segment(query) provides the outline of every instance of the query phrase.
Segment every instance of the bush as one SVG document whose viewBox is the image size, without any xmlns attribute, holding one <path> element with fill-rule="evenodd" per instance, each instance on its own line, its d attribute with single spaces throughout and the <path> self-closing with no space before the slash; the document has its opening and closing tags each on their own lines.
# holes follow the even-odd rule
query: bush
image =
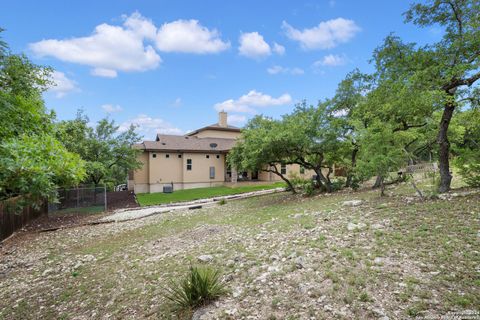
<svg viewBox="0 0 480 320">
<path fill-rule="evenodd" d="M 345 185 L 345 179 L 341 178 L 335 178 L 337 179 L 333 181 L 331 185 L 332 189 L 332 191 L 337 191 L 343 189 Z"/>
<path fill-rule="evenodd" d="M 465 182 L 471 187 L 480 187 L 480 152 L 476 151 L 464 151 L 463 154 L 455 159 L 455 165 L 457 166 L 459 173 L 462 177 Z"/>
<path fill-rule="evenodd" d="M 220 279 L 220 272 L 207 267 L 190 267 L 189 271 L 184 278 L 178 281 L 172 281 L 167 289 L 166 298 L 172 302 L 179 309 L 188 309 L 200 306 L 216 299 L 225 293 L 225 288 Z"/>
<path fill-rule="evenodd" d="M 218 201 L 218 204 L 221 205 L 225 205 L 226 204 L 226 200 L 224 199 L 222 199 Z"/>
<path fill-rule="evenodd" d="M 292 175 L 291 180 L 290 180 L 295 189 L 301 193 L 306 196 L 311 196 L 313 195 L 315 190 L 314 181 L 310 179 L 305 179 L 297 175 Z"/>
</svg>

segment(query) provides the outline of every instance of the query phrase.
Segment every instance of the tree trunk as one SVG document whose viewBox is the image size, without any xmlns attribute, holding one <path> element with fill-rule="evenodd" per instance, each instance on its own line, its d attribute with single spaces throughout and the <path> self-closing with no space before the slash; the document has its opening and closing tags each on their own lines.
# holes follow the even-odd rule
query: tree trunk
<svg viewBox="0 0 480 320">
<path fill-rule="evenodd" d="M 317 176 L 317 181 L 321 187 L 323 187 L 328 193 L 332 192 L 332 188 L 331 184 L 328 179 L 324 176 L 321 170 L 321 168 L 317 167 L 315 167 L 314 170 Z"/>
<path fill-rule="evenodd" d="M 288 185 L 288 187 L 293 194 L 297 193 L 296 192 L 296 191 L 294 187 L 290 181 L 281 174 L 278 174 L 283 181 Z"/>
<path fill-rule="evenodd" d="M 455 106 L 450 100 L 445 106 L 440 124 L 437 138 L 437 142 L 439 145 L 439 165 L 440 177 L 439 192 L 444 193 L 450 190 L 452 176 L 450 172 L 449 163 L 450 144 L 448 138 L 448 130 L 450 122 L 452 118 Z"/>
<path fill-rule="evenodd" d="M 385 179 L 381 176 L 379 174 L 376 178 L 376 180 L 373 186 L 372 185 L 372 189 L 376 189 L 382 186 L 383 184 L 383 180 Z"/>
<path fill-rule="evenodd" d="M 290 180 L 284 177 L 284 175 L 279 172 L 275 165 L 270 164 L 271 167 L 275 169 L 274 170 L 268 169 L 269 170 L 264 170 L 262 171 L 271 172 L 279 176 L 287 185 L 291 192 L 295 194 L 296 192 L 295 188 L 294 187 L 290 181 Z"/>
<path fill-rule="evenodd" d="M 382 176 L 380 184 L 381 192 L 381 197 L 384 197 L 385 195 L 385 186 L 383 177 Z"/>
<path fill-rule="evenodd" d="M 356 156 L 359 150 L 357 146 L 356 145 L 352 151 L 351 158 L 351 168 L 347 174 L 347 177 L 345 185 L 347 188 L 352 186 L 353 178 L 353 171 L 356 165 Z"/>
</svg>

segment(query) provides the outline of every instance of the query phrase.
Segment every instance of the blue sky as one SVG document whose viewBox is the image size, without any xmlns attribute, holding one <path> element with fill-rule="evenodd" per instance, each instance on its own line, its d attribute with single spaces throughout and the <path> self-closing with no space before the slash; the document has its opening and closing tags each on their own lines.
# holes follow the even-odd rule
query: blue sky
<svg viewBox="0 0 480 320">
<path fill-rule="evenodd" d="M 332 96 L 339 81 L 350 71 L 357 68 L 367 72 L 373 69 L 368 63 L 373 51 L 389 33 L 393 32 L 406 40 L 423 44 L 435 41 L 440 37 L 438 30 L 417 28 L 403 23 L 402 13 L 409 7 L 409 1 L 398 0 L 240 1 L 123 1 L 4 1 L 0 15 L 0 27 L 4 28 L 3 38 L 8 42 L 13 52 L 25 52 L 35 63 L 52 66 L 56 71 L 54 75 L 57 86 L 45 94 L 46 105 L 56 111 L 59 119 L 72 119 L 79 108 L 83 108 L 93 122 L 107 115 L 124 128 L 131 123 L 138 124 L 145 139 L 153 139 L 155 132 L 180 134 L 217 121 L 217 111 L 221 109 L 228 111 L 231 124 L 241 126 L 256 113 L 275 117 L 290 112 L 296 102 L 305 99 L 311 103 Z"/>
</svg>

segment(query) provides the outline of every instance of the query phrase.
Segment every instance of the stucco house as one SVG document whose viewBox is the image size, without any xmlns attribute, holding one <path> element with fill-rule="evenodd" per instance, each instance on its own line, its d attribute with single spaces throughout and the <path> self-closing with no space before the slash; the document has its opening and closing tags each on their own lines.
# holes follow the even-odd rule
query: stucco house
<svg viewBox="0 0 480 320">
<path fill-rule="evenodd" d="M 139 159 L 143 164 L 142 168 L 131 172 L 128 179 L 128 188 L 136 193 L 145 193 L 162 192 L 165 185 L 173 185 L 174 190 L 225 185 L 239 183 L 243 181 L 277 181 L 282 180 L 276 175 L 269 172 L 237 172 L 229 168 L 226 161 L 226 156 L 235 143 L 241 133 L 241 129 L 227 124 L 227 113 L 222 111 L 219 115 L 218 123 L 203 127 L 184 135 L 170 135 L 158 134 L 155 141 L 144 141 L 133 146 L 144 151 L 139 154 Z M 312 177 L 314 173 L 303 170 L 297 165 L 284 165 L 279 169 L 288 175 L 294 172 L 306 178 Z"/>
</svg>

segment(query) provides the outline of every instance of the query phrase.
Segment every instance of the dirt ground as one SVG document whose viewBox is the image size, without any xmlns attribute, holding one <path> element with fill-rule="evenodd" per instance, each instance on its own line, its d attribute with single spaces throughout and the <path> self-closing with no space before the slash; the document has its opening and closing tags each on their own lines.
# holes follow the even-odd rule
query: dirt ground
<svg viewBox="0 0 480 320">
<path fill-rule="evenodd" d="M 476 190 L 456 190 L 442 199 L 421 201 L 407 184 L 387 189 L 387 197 L 379 198 L 378 191 L 344 192 L 305 198 L 284 193 L 236 201 L 208 208 L 165 213 L 133 221 L 72 228 L 45 233 L 28 233 L 8 241 L 0 248 L 0 319 L 178 319 L 179 315 L 165 298 L 165 286 L 172 280 L 181 278 L 192 264 L 206 264 L 221 270 L 228 293 L 217 301 L 191 313 L 197 319 L 385 319 L 425 318 L 438 319 L 443 316 L 468 315 L 479 316 L 480 300 L 480 193 Z M 211 255 L 209 262 L 198 262 L 201 255 Z"/>
<path fill-rule="evenodd" d="M 112 211 L 117 209 L 130 208 L 134 208 L 139 207 L 139 205 L 136 200 L 133 191 L 120 191 L 118 192 L 108 192 L 107 195 L 107 205 L 108 211 Z"/>
</svg>

